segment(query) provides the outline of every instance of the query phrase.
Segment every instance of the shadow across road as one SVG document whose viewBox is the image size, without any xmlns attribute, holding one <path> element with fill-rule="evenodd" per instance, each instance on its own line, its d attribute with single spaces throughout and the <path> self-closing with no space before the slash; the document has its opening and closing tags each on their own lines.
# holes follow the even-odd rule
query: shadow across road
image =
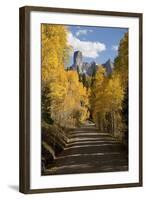
<svg viewBox="0 0 146 200">
<path fill-rule="evenodd" d="M 128 153 L 126 147 L 117 139 L 111 135 L 107 133 L 98 133 L 98 132 L 94 124 L 90 124 L 90 125 L 77 128 L 70 130 L 69 140 L 64 150 L 55 158 L 53 162 L 48 165 L 48 167 L 43 174 L 44 175 L 66 174 L 83 173 L 105 172 L 124 171 L 128 171 Z"/>
</svg>

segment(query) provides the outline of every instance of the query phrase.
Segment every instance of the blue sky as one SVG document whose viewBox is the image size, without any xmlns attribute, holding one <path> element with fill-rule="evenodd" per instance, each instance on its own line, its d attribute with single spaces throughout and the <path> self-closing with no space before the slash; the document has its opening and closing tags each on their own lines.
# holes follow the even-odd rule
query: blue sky
<svg viewBox="0 0 146 200">
<path fill-rule="evenodd" d="M 68 34 L 68 43 L 73 47 L 73 51 L 78 50 L 82 51 L 83 55 L 83 58 L 84 62 L 88 62 L 95 61 L 97 64 L 101 64 L 106 62 L 109 58 L 113 61 L 116 56 L 117 56 L 118 50 L 118 46 L 120 41 L 124 35 L 128 30 L 129 29 L 124 28 L 112 28 L 102 27 L 82 26 L 68 26 L 69 33 Z M 70 61 L 69 65 L 73 64 L 72 58 L 73 52 L 72 52 L 70 57 Z"/>
</svg>

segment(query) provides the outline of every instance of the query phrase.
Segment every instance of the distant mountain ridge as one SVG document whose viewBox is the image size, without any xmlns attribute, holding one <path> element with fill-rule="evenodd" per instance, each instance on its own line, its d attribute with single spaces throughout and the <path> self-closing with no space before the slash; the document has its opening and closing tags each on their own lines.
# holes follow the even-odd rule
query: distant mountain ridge
<svg viewBox="0 0 146 200">
<path fill-rule="evenodd" d="M 94 76 L 96 72 L 98 69 L 99 65 L 95 63 L 95 61 L 90 62 L 92 63 L 84 62 L 83 61 L 83 56 L 81 51 L 76 51 L 74 52 L 73 61 L 73 65 L 70 66 L 69 70 L 75 70 L 77 71 L 79 75 L 92 76 Z M 113 62 L 110 59 L 105 62 L 106 63 L 101 64 L 105 69 L 105 73 L 106 73 L 105 75 L 109 76 L 112 72 L 114 68 Z"/>
</svg>

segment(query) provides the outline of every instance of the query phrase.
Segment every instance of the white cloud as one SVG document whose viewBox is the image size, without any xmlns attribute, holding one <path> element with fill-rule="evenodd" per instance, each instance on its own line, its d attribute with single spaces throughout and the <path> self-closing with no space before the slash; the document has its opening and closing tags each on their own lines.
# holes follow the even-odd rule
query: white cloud
<svg viewBox="0 0 146 200">
<path fill-rule="evenodd" d="M 92 33 L 94 31 L 92 29 L 86 30 L 88 29 L 80 29 L 82 30 L 78 30 L 76 33 L 76 36 L 85 35 L 87 35 L 87 33 Z"/>
<path fill-rule="evenodd" d="M 80 30 L 79 29 L 76 33 L 76 36 L 85 35 L 86 35 L 88 31 L 84 29 Z"/>
<path fill-rule="evenodd" d="M 112 48 L 110 48 L 114 51 L 118 51 L 118 45 L 112 45 Z"/>
<path fill-rule="evenodd" d="M 73 35 L 70 31 L 68 34 L 68 44 L 71 45 L 74 51 L 80 50 L 82 53 L 84 57 L 86 57 L 95 58 L 99 56 L 99 53 L 106 50 L 106 45 L 103 43 L 97 42 L 99 41 L 94 42 L 88 41 L 83 41 L 74 36 Z"/>
</svg>

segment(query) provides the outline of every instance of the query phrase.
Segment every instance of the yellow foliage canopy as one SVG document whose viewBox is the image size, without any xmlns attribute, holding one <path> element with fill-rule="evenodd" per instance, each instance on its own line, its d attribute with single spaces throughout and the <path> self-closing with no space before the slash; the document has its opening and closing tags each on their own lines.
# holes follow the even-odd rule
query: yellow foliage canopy
<svg viewBox="0 0 146 200">
<path fill-rule="evenodd" d="M 79 80 L 77 72 L 73 71 L 65 71 L 65 63 L 68 57 L 69 48 L 67 44 L 67 30 L 64 26 L 60 25 L 51 25 L 43 24 L 42 27 L 42 91 L 48 91 L 43 95 L 46 105 L 43 104 L 43 97 L 42 100 L 42 107 L 48 107 L 43 111 L 49 113 L 49 116 L 54 122 L 63 126 L 71 125 L 72 126 L 76 125 L 84 121 L 88 116 L 88 97 L 86 89 L 83 85 Z M 44 90 L 43 88 L 49 88 Z M 46 101 L 47 97 L 48 101 Z"/>
<path fill-rule="evenodd" d="M 120 77 L 117 75 L 113 75 L 110 77 L 106 77 L 105 74 L 105 69 L 101 66 L 100 66 L 97 71 L 91 88 L 90 102 L 91 106 L 91 112 L 93 119 L 100 130 L 102 130 L 104 125 L 104 128 L 108 126 L 106 125 L 109 123 L 113 126 L 112 124 L 114 123 L 112 118 L 114 118 L 114 122 L 115 120 L 115 112 L 117 117 L 118 115 L 119 117 L 118 111 L 119 113 L 122 109 L 122 105 L 124 97 L 124 90 L 121 83 Z M 107 122 L 107 117 L 112 120 L 108 120 Z"/>
</svg>

